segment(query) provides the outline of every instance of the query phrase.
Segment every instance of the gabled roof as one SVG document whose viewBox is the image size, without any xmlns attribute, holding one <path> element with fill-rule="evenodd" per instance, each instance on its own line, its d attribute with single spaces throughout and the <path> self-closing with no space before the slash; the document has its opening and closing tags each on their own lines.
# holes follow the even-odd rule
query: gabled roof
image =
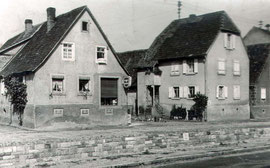
<svg viewBox="0 0 270 168">
<path fill-rule="evenodd" d="M 82 6 L 64 14 L 57 16 L 55 24 L 49 32 L 47 32 L 47 22 L 42 23 L 41 27 L 38 30 L 31 38 L 28 42 L 11 60 L 4 68 L 1 72 L 0 75 L 5 76 L 11 74 L 15 74 L 27 72 L 34 72 L 42 66 L 64 38 L 75 24 L 80 17 L 85 11 L 89 13 L 93 21 L 98 28 L 103 37 L 119 63 L 123 68 L 126 73 L 129 74 L 123 67 L 112 46 L 104 33 L 94 17 L 90 11 L 86 6 Z"/>
<path fill-rule="evenodd" d="M 168 25 L 154 41 L 148 50 L 145 58 L 140 63 L 141 67 L 150 67 L 154 65 L 158 61 L 163 60 L 192 57 L 205 56 L 208 50 L 220 31 L 229 32 L 240 36 L 240 31 L 232 21 L 225 11 L 220 11 L 218 12 L 210 13 L 198 16 L 193 16 L 188 18 L 175 20 Z"/>
<path fill-rule="evenodd" d="M 130 89 L 131 91 L 136 90 L 137 84 L 137 71 L 133 68 L 136 68 L 137 67 L 139 62 L 145 55 L 147 51 L 146 49 L 142 50 L 137 50 L 124 52 L 118 53 L 117 54 L 119 57 L 124 66 L 127 70 L 131 76 L 132 78 L 132 85 Z"/>
<path fill-rule="evenodd" d="M 270 44 L 259 44 L 255 45 L 251 45 L 247 46 L 247 49 L 250 60 L 250 83 L 254 84 L 257 80 L 261 74 L 263 70 L 266 63 L 266 61 L 270 54 Z"/>
<path fill-rule="evenodd" d="M 12 48 L 17 46 L 22 43 L 25 42 L 31 38 L 31 37 L 37 30 L 41 25 L 39 24 L 32 27 L 34 28 L 29 33 L 25 33 L 25 31 L 13 37 L 4 43 L 0 49 L 0 54 Z"/>
</svg>

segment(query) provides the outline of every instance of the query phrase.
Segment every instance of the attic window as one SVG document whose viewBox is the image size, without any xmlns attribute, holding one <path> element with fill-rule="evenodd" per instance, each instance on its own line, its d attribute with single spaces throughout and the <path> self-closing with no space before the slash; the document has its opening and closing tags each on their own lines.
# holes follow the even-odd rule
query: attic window
<svg viewBox="0 0 270 168">
<path fill-rule="evenodd" d="M 105 46 L 97 46 L 96 51 L 96 62 L 99 64 L 106 64 L 107 62 L 107 50 Z"/>
<path fill-rule="evenodd" d="M 67 42 L 63 42 L 62 45 L 62 59 L 68 61 L 74 61 L 75 59 L 75 44 L 73 43 Z"/>
<path fill-rule="evenodd" d="M 235 49 L 235 35 L 229 33 L 225 33 L 224 36 L 224 47 L 229 50 L 231 50 Z"/>
<path fill-rule="evenodd" d="M 87 32 L 89 31 L 89 23 L 86 21 L 82 21 L 82 31 Z"/>
</svg>

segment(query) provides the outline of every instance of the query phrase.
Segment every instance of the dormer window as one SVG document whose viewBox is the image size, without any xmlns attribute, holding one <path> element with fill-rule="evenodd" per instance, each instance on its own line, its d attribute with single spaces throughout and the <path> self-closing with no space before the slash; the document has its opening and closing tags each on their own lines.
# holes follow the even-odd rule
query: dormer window
<svg viewBox="0 0 270 168">
<path fill-rule="evenodd" d="M 82 31 L 87 32 L 89 31 L 89 23 L 86 21 L 82 21 Z"/>
<path fill-rule="evenodd" d="M 96 51 L 96 62 L 100 64 L 106 64 L 107 62 L 107 50 L 105 46 L 97 46 Z"/>
<path fill-rule="evenodd" d="M 62 59 L 68 61 L 74 61 L 75 59 L 75 44 L 73 43 L 67 42 L 63 42 L 62 45 Z"/>
</svg>

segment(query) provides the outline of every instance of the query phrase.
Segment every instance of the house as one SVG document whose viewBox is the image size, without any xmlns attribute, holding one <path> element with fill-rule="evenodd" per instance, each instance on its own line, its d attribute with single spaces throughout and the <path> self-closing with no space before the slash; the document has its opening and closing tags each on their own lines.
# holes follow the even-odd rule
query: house
<svg viewBox="0 0 270 168">
<path fill-rule="evenodd" d="M 122 84 L 122 80 L 129 75 L 114 50 L 108 39 L 90 10 L 86 6 L 82 6 L 71 11 L 60 15 L 56 17 L 56 9 L 51 7 L 47 9 L 47 21 L 35 26 L 32 25 L 32 21 L 28 20 L 25 21 L 25 31 L 7 41 L 0 50 L 2 55 L 12 53 L 11 59 L 4 65 L 0 74 L 3 78 L 10 75 L 17 77 L 27 85 L 27 97 L 28 101 L 23 116 L 23 124 L 27 127 L 41 127 L 56 122 L 69 121 L 78 123 L 106 125 L 127 124 L 127 106 L 125 89 Z M 1 89 L 1 105 L 0 114 L 1 122 L 9 122 L 11 107 L 4 93 L 5 91 L 2 82 Z M 17 117 L 13 116 L 14 123 Z"/>
<path fill-rule="evenodd" d="M 239 30 L 225 11 L 219 11 L 198 16 L 192 15 L 187 18 L 175 20 L 168 25 L 156 38 L 139 64 L 137 68 L 138 106 L 146 107 L 151 106 L 153 115 L 165 115 L 169 116 L 173 105 L 180 106 L 189 110 L 194 103 L 193 98 L 196 93 L 200 92 L 208 97 L 208 103 L 206 112 L 204 117 L 207 121 L 228 120 L 245 120 L 250 118 L 249 95 L 249 59 L 244 46 Z"/>
<path fill-rule="evenodd" d="M 270 43 L 270 31 L 268 30 L 267 30 L 257 27 L 254 26 L 246 35 L 243 40 L 245 45 L 247 46 L 257 44 L 261 44 Z"/>
<path fill-rule="evenodd" d="M 118 53 L 117 54 L 124 66 L 132 77 L 132 82 L 131 87 L 127 90 L 128 100 L 128 104 L 130 108 L 131 106 L 131 114 L 136 115 L 134 114 L 138 114 L 137 95 L 137 72 L 135 68 L 136 68 L 139 61 L 144 57 L 146 52 L 147 52 L 147 49 L 140 49 L 142 50 L 137 50 Z"/>
<path fill-rule="evenodd" d="M 269 59 L 270 51 L 270 31 L 255 27 L 253 27 L 247 34 L 244 38 L 244 42 L 247 48 L 248 53 L 250 60 L 250 100 L 251 118 L 270 118 L 270 97 L 269 93 L 270 87 L 270 79 L 269 75 L 270 71 L 269 69 L 270 65 Z"/>
</svg>

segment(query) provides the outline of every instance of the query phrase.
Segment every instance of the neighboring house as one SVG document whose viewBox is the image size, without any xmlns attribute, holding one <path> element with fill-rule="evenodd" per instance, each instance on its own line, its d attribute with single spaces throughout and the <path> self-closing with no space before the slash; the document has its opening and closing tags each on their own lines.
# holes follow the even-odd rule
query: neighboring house
<svg viewBox="0 0 270 168">
<path fill-rule="evenodd" d="M 208 104 L 205 118 L 209 121 L 222 120 L 244 120 L 250 118 L 249 99 L 249 59 L 242 41 L 239 30 L 228 15 L 222 11 L 197 16 L 192 14 L 190 17 L 173 21 L 154 41 L 146 53 L 145 58 L 140 61 L 138 68 L 137 80 L 138 90 L 138 106 L 150 106 L 154 107 L 152 113 L 155 115 L 162 113 L 169 116 L 173 105 L 181 106 L 189 110 L 194 103 L 193 98 L 196 93 L 200 92 L 208 97 Z M 160 105 L 155 108 L 156 104 Z"/>
<path fill-rule="evenodd" d="M 254 26 L 246 35 L 243 40 L 246 46 L 257 44 L 261 44 L 270 43 L 270 31 L 268 30 L 267 30 L 260 28 Z"/>
<path fill-rule="evenodd" d="M 4 67 L 1 72 L 1 76 L 13 75 L 21 79 L 27 86 L 27 97 L 28 101 L 24 113 L 23 120 L 24 126 L 31 127 L 39 127 L 53 122 L 64 121 L 70 121 L 79 123 L 94 124 L 105 124 L 109 125 L 122 124 L 127 124 L 127 118 L 126 95 L 125 90 L 122 85 L 122 79 L 128 76 L 128 73 L 122 65 L 113 48 L 95 18 L 87 7 L 83 6 L 61 15 L 55 17 L 55 8 L 47 8 L 47 21 L 41 24 L 36 28 L 27 21 L 26 29 L 30 28 L 32 33 L 29 37 L 22 41 L 15 37 L 6 42 L 1 49 L 2 53 L 9 48 L 15 50 L 17 45 L 20 48 L 13 52 L 16 53 Z M 9 122 L 9 112 L 10 106 L 5 99 L 3 85 L 2 90 L 0 116 L 2 122 Z M 25 33 L 20 33 L 19 37 Z"/>
<path fill-rule="evenodd" d="M 124 66 L 132 77 L 132 83 L 131 87 L 127 90 L 128 94 L 128 105 L 132 107 L 132 114 L 138 114 L 137 97 L 137 72 L 135 68 L 137 67 L 139 61 L 144 57 L 147 50 L 137 50 L 133 51 L 130 51 L 118 53 L 117 54 L 119 57 Z"/>
<path fill-rule="evenodd" d="M 270 64 L 269 60 L 270 50 L 270 32 L 261 28 L 253 27 L 247 34 L 244 38 L 244 41 L 247 48 L 248 53 L 250 60 L 250 98 L 251 118 L 269 118 L 270 116 L 270 78 L 269 73 L 270 75 Z"/>
</svg>

